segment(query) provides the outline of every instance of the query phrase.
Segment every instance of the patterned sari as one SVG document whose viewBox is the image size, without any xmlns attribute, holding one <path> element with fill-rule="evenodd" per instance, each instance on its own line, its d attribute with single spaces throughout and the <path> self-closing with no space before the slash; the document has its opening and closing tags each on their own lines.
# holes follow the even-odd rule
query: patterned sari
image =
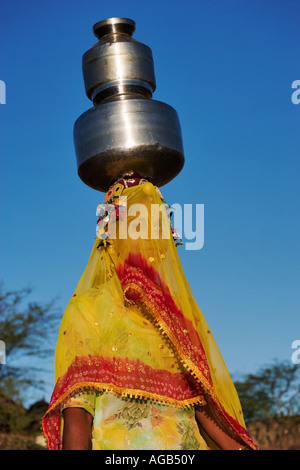
<svg viewBox="0 0 300 470">
<path fill-rule="evenodd" d="M 142 181 L 129 187 L 126 183 L 116 182 L 104 198 L 107 205 L 100 208 L 99 229 L 88 264 L 68 305 L 61 322 L 55 356 L 55 385 L 48 410 L 42 421 L 43 429 L 50 449 L 62 449 L 63 407 L 82 393 L 101 395 L 99 402 L 103 408 L 103 397 L 111 396 L 123 401 L 113 415 L 119 416 L 124 403 L 146 403 L 149 417 L 154 423 L 155 407 L 160 406 L 161 414 L 170 408 L 177 410 L 188 410 L 183 426 L 187 425 L 195 407 L 203 405 L 209 400 L 223 425 L 238 442 L 253 449 L 258 449 L 246 430 L 239 398 L 211 332 L 191 292 L 180 262 L 167 215 L 167 207 L 159 190 L 150 183 Z M 182 442 L 176 438 L 170 449 L 182 449 Z M 199 436 L 193 448 L 205 448 Z M 205 436 L 209 448 L 218 449 L 217 445 Z M 95 438 L 94 448 L 103 448 L 99 442 Z"/>
</svg>

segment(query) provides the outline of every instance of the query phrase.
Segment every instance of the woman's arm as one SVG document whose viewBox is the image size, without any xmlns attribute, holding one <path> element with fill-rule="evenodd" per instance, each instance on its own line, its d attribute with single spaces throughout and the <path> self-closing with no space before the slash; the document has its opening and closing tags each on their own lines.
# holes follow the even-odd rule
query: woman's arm
<svg viewBox="0 0 300 470">
<path fill-rule="evenodd" d="M 92 415 L 83 408 L 75 407 L 70 407 L 63 410 L 64 416 L 63 443 L 62 450 L 91 450 L 92 429 L 93 419 Z"/>
</svg>

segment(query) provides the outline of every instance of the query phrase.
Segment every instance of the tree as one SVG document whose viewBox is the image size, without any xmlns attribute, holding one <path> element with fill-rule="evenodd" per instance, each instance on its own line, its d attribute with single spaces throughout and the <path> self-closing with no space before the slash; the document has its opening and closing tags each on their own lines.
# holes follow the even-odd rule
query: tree
<svg viewBox="0 0 300 470">
<path fill-rule="evenodd" d="M 242 380 L 235 382 L 236 387 L 242 406 L 246 422 L 268 418 L 275 418 L 300 414 L 300 367 L 288 361 L 279 362 L 275 361 L 273 364 L 264 366 L 255 374 L 249 374 Z"/>
<path fill-rule="evenodd" d="M 26 300 L 33 290 L 29 288 L 16 291 L 9 291 L 5 292 L 1 283 L 0 285 L 0 339 L 5 346 L 5 364 L 0 364 L 0 391 L 13 399 L 21 401 L 26 391 L 29 387 L 33 387 L 43 389 L 43 381 L 36 378 L 36 373 L 40 371 L 36 364 L 37 359 L 45 358 L 48 354 L 52 353 L 53 349 L 49 346 L 53 332 L 57 332 L 58 322 L 60 315 L 58 310 L 54 308 L 54 301 L 42 305 L 36 302 L 28 302 Z"/>
</svg>

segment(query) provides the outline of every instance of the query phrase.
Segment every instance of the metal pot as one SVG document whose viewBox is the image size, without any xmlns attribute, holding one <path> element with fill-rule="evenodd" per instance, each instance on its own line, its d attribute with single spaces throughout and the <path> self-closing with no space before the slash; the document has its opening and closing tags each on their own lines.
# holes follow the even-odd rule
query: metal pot
<svg viewBox="0 0 300 470">
<path fill-rule="evenodd" d="M 92 100 L 95 105 L 112 96 L 135 93 L 150 98 L 156 87 L 153 59 L 151 49 L 147 46 L 136 40 L 131 37 L 135 29 L 135 21 L 124 18 L 111 18 L 97 23 L 93 26 L 94 34 L 100 39 L 96 44 L 83 55 L 82 62 L 83 75 L 87 97 Z"/>
<path fill-rule="evenodd" d="M 92 100 L 95 106 L 80 116 L 74 124 L 74 141 L 79 175 L 83 182 L 94 189 L 106 192 L 111 183 L 117 179 L 124 173 L 131 171 L 151 181 L 157 186 L 161 186 L 172 180 L 181 170 L 184 164 L 184 155 L 180 125 L 177 113 L 172 107 L 162 102 L 150 99 L 156 87 L 151 49 L 131 38 L 135 25 L 134 21 L 122 18 L 110 18 L 94 25 L 94 31 L 100 41 L 83 55 L 83 73 L 87 96 Z"/>
</svg>

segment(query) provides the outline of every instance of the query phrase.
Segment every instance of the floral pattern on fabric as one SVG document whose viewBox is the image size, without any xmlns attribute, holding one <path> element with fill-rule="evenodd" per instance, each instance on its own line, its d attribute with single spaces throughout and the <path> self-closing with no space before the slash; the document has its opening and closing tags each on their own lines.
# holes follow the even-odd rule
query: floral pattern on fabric
<svg viewBox="0 0 300 470">
<path fill-rule="evenodd" d="M 143 400 L 123 398 L 107 392 L 88 391 L 77 394 L 63 404 L 61 409 L 72 406 L 84 408 L 93 415 L 92 450 L 208 450 L 207 445 L 201 435 L 196 422 L 194 408 L 180 409 L 175 407 L 151 403 L 149 400 Z"/>
</svg>

